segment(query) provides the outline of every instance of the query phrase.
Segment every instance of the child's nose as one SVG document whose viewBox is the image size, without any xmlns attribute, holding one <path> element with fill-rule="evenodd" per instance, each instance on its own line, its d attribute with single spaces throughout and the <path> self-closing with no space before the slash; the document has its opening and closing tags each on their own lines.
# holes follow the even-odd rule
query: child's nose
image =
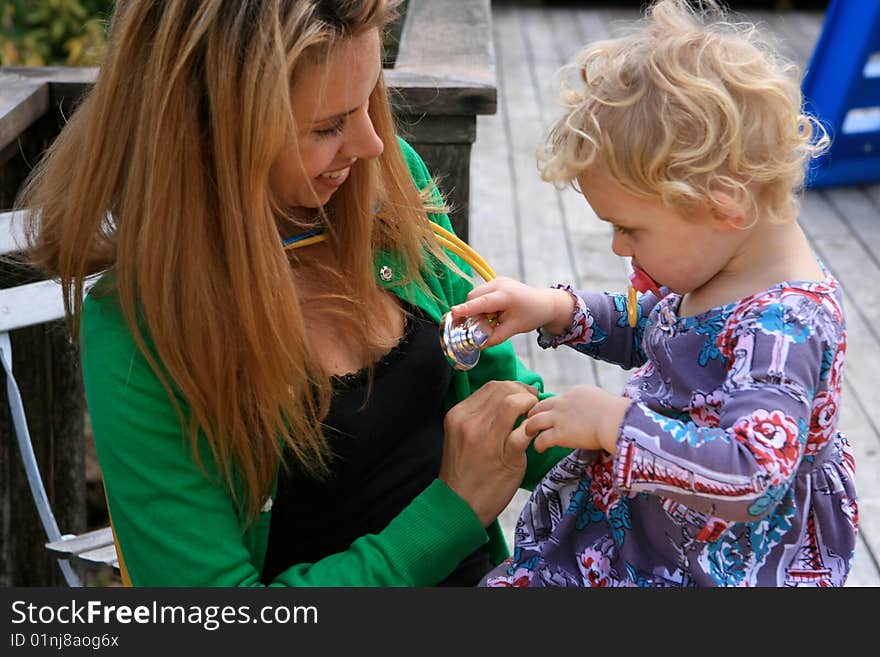
<svg viewBox="0 0 880 657">
<path fill-rule="evenodd" d="M 613 253 L 621 257 L 631 257 L 633 253 L 627 240 L 616 231 L 613 236 L 611 246 Z"/>
</svg>

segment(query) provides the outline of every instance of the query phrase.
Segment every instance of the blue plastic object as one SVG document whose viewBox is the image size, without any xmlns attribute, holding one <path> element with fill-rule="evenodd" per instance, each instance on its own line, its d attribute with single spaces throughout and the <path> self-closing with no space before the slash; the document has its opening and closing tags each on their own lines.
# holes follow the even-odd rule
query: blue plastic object
<svg viewBox="0 0 880 657">
<path fill-rule="evenodd" d="M 802 83 L 807 110 L 821 120 L 832 138 L 831 149 L 812 164 L 807 177 L 808 187 L 844 186 L 880 181 L 880 0 L 831 0 L 825 16 L 823 28 Z"/>
</svg>

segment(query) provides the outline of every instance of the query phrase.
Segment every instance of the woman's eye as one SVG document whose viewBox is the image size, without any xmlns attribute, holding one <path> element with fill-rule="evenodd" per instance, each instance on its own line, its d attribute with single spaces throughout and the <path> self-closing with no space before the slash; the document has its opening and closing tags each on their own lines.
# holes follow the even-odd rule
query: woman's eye
<svg viewBox="0 0 880 657">
<path fill-rule="evenodd" d="M 629 228 L 621 226 L 614 224 L 614 231 L 621 235 L 631 235 L 633 231 Z"/>
<path fill-rule="evenodd" d="M 312 132 L 319 137 L 329 137 L 337 135 L 341 133 L 344 126 L 344 121 L 341 119 L 329 126 L 325 128 L 316 129 Z"/>
</svg>

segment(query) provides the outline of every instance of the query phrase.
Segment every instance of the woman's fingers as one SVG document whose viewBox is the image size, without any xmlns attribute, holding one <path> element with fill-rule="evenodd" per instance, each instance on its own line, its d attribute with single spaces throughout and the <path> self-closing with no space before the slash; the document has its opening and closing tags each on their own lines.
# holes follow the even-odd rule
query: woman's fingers
<svg viewBox="0 0 880 657">
<path fill-rule="evenodd" d="M 510 454 L 524 454 L 529 445 L 533 440 L 527 433 L 525 427 L 525 423 L 522 423 L 510 433 L 505 442 L 503 449 L 503 457 L 506 461 Z"/>
<path fill-rule="evenodd" d="M 527 417 L 531 418 L 540 413 L 543 413 L 551 410 L 560 397 L 554 396 L 541 400 L 530 409 Z"/>
<path fill-rule="evenodd" d="M 537 402 L 538 389 L 516 381 L 489 381 L 467 398 L 458 404 L 446 415 L 448 419 L 452 413 L 457 418 L 462 413 L 461 419 L 465 424 L 475 423 L 481 427 L 477 433 L 482 437 L 488 425 L 498 425 L 503 427 L 505 436 L 518 417 L 526 415 L 531 407 Z"/>
<path fill-rule="evenodd" d="M 444 450 L 439 477 L 468 504 L 486 526 L 503 510 L 521 482 L 526 465 L 525 448 L 521 445 L 529 440 L 525 436 L 509 441 L 512 428 L 518 417 L 524 416 L 537 401 L 537 389 L 519 382 L 505 381 L 490 381 L 449 411 L 444 422 L 445 435 Z"/>
<path fill-rule="evenodd" d="M 512 427 L 518 418 L 525 416 L 537 400 L 537 396 L 530 391 L 525 391 L 509 395 L 502 400 L 499 404 L 499 409 L 496 415 L 495 420 L 500 423 L 502 427 Z"/>
</svg>

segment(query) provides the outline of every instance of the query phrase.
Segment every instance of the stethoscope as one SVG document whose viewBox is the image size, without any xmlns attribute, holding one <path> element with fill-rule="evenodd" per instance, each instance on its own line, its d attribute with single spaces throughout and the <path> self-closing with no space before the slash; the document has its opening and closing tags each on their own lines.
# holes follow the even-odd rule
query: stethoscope
<svg viewBox="0 0 880 657">
<path fill-rule="evenodd" d="M 439 327 L 439 341 L 444 354 L 452 366 L 458 370 L 467 371 L 474 367 L 478 361 L 483 347 L 490 336 L 498 317 L 493 314 L 453 319 L 452 313 L 448 312 L 442 316 Z M 490 265 L 469 245 L 451 232 L 436 224 L 431 222 L 435 237 L 442 246 L 459 256 L 487 282 L 497 277 Z M 300 248 L 324 241 L 327 237 L 324 229 L 320 228 L 283 239 L 281 244 L 285 250 Z"/>
<path fill-rule="evenodd" d="M 481 351 L 497 322 L 497 315 L 491 314 L 454 319 L 449 311 L 441 319 L 439 330 L 440 345 L 446 357 L 455 369 L 465 371 L 474 367 L 479 359 Z M 436 238 L 445 248 L 461 257 L 468 264 L 487 282 L 496 278 L 495 272 L 483 258 L 469 245 L 451 232 L 432 222 L 432 227 Z M 662 295 L 656 282 L 640 267 L 633 265 L 626 301 L 627 318 L 630 326 L 634 328 L 638 322 L 638 293 L 653 291 L 659 299 Z M 282 240 L 282 246 L 286 250 L 308 246 L 325 240 L 327 236 L 323 229 L 317 229 Z"/>
</svg>

